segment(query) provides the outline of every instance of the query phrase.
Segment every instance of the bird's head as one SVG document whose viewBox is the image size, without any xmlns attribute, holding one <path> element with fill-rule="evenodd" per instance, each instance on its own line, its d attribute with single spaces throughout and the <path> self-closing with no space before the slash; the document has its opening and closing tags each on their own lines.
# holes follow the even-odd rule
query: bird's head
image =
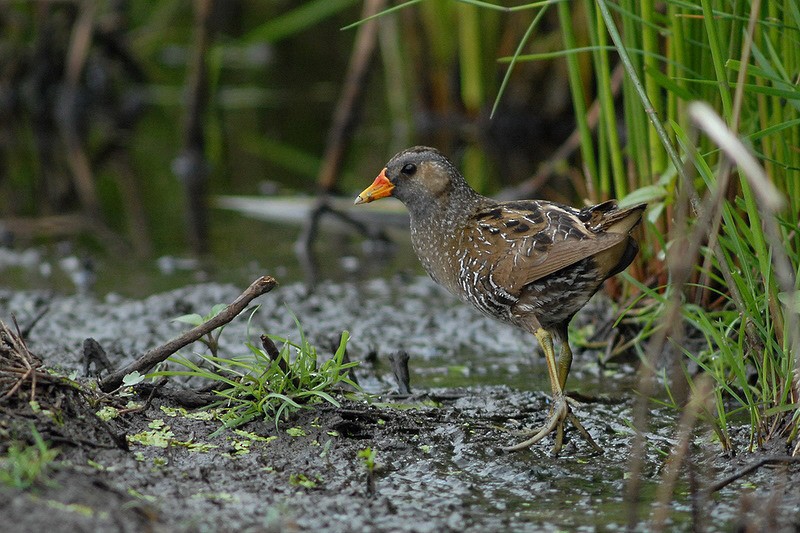
<svg viewBox="0 0 800 533">
<path fill-rule="evenodd" d="M 355 200 L 355 204 L 367 203 L 393 195 L 411 209 L 434 204 L 456 187 L 468 187 L 464 179 L 451 162 L 436 149 L 422 146 L 417 146 L 400 152 L 392 158 L 370 186 L 360 193 Z"/>
</svg>

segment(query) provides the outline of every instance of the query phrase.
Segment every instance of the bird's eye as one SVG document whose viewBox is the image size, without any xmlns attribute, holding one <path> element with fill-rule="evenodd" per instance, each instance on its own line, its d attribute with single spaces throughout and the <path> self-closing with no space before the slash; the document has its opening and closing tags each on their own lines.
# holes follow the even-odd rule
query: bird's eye
<svg viewBox="0 0 800 533">
<path fill-rule="evenodd" d="M 401 172 L 406 175 L 410 176 L 414 174 L 416 172 L 417 168 L 415 164 L 409 163 L 402 167 Z"/>
</svg>

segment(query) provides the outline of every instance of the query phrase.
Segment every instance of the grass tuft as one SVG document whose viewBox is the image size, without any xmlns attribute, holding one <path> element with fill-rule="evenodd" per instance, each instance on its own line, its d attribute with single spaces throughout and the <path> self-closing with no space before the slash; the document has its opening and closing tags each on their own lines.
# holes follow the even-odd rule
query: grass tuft
<svg viewBox="0 0 800 533">
<path fill-rule="evenodd" d="M 32 424 L 31 432 L 34 442 L 31 446 L 19 441 L 15 441 L 9 444 L 6 454 L 0 458 L 0 483 L 10 487 L 22 490 L 28 489 L 37 484 L 47 483 L 47 475 L 52 466 L 53 462 L 59 453 L 58 449 L 50 448 Z"/>
<path fill-rule="evenodd" d="M 346 348 L 349 337 L 347 330 L 342 332 L 338 347 L 333 356 L 320 365 L 316 348 L 309 343 L 298 320 L 294 317 L 300 337 L 298 344 L 279 336 L 263 335 L 261 348 L 247 341 L 248 354 L 240 357 L 227 358 L 216 355 L 218 335 L 214 339 L 214 354 L 199 355 L 199 362 L 181 355 L 172 356 L 169 360 L 187 369 L 154 371 L 153 376 L 185 376 L 205 379 L 218 384 L 215 392 L 220 398 L 208 407 L 220 409 L 220 417 L 224 424 L 214 435 L 226 429 L 237 427 L 257 418 L 274 421 L 277 427 L 280 421 L 288 419 L 289 415 L 297 410 L 310 408 L 322 402 L 338 407 L 341 405 L 335 396 L 347 386 L 354 390 L 361 390 L 349 375 L 358 362 L 346 362 Z M 279 350 L 275 345 L 275 341 L 282 346 Z"/>
</svg>

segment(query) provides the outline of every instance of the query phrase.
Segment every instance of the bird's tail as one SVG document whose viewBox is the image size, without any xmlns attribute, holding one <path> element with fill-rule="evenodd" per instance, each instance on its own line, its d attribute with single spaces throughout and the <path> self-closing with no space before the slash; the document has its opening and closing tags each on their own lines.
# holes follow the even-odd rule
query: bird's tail
<svg viewBox="0 0 800 533">
<path fill-rule="evenodd" d="M 616 208 L 616 203 L 612 201 L 608 201 L 597 205 L 592 208 L 592 219 L 588 226 L 594 231 L 601 231 L 626 235 L 635 227 L 639 224 L 643 213 L 647 206 L 645 202 L 627 208 L 621 209 Z"/>
</svg>

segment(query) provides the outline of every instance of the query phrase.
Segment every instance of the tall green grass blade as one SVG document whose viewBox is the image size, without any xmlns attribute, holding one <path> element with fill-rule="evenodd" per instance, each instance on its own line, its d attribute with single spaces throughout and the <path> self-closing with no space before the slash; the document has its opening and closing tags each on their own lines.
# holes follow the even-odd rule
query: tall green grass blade
<svg viewBox="0 0 800 533">
<path fill-rule="evenodd" d="M 595 155 L 593 137 L 587 119 L 587 113 L 586 94 L 583 86 L 581 72 L 577 57 L 569 54 L 566 59 L 574 112 L 581 141 L 580 145 L 582 160 L 586 170 L 586 178 L 592 185 L 597 183 L 598 177 L 598 167 Z M 572 22 L 572 4 L 561 2 L 558 6 L 558 13 L 562 28 L 562 35 L 565 47 L 569 49 L 573 49 L 578 47 L 577 41 Z"/>
<path fill-rule="evenodd" d="M 508 67 L 501 83 L 490 114 L 490 118 L 494 116 L 507 86 L 517 60 L 522 50 L 527 43 L 539 23 L 543 18 L 548 6 L 554 2 L 546 2 L 534 18 L 521 39 L 510 61 Z"/>
<path fill-rule="evenodd" d="M 386 9 L 374 15 L 365 18 L 341 28 L 342 31 L 350 30 L 368 21 L 391 14 L 395 12 L 421 2 L 423 0 L 410 0 Z"/>
<path fill-rule="evenodd" d="M 243 42 L 276 42 L 296 34 L 318 23 L 323 20 L 356 4 L 358 0 L 311 0 L 265 23 L 252 30 L 243 38 Z"/>
</svg>

